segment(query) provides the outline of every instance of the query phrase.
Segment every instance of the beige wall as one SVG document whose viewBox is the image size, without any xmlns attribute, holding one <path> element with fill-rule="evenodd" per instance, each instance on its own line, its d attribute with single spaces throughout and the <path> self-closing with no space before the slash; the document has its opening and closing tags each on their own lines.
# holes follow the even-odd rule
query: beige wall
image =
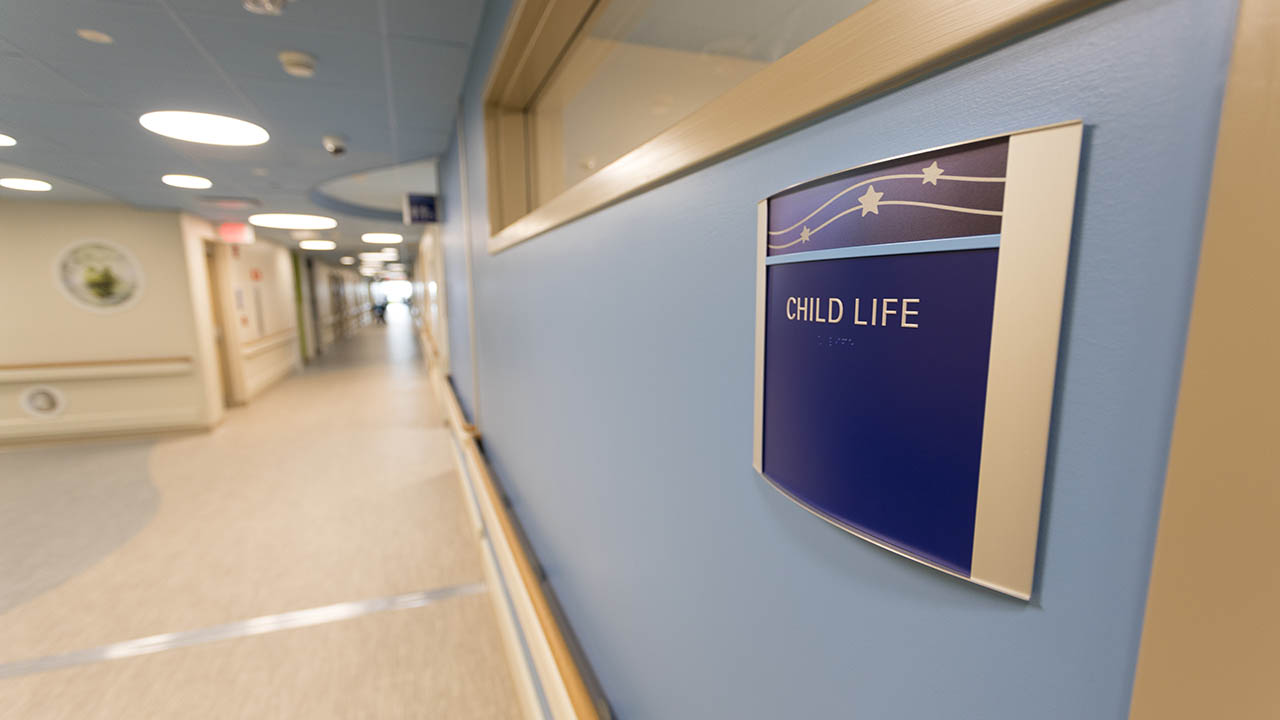
<svg viewBox="0 0 1280 720">
<path fill-rule="evenodd" d="M 315 302 L 314 295 L 314 284 L 311 280 L 310 271 L 307 267 L 307 258 L 304 256 L 299 258 L 298 275 L 298 281 L 300 285 L 301 301 L 300 315 L 305 343 L 302 343 L 304 357 L 304 361 L 309 362 L 316 357 L 318 350 L 317 330 L 312 311 Z"/>
<path fill-rule="evenodd" d="M 322 353 L 335 343 L 371 321 L 371 307 L 372 301 L 367 282 L 357 271 L 348 268 L 329 265 L 316 261 L 314 271 L 312 293 L 315 299 L 320 326 L 315 333 L 319 350 Z M 339 308 L 334 301 L 334 278 L 340 278 L 344 308 Z"/>
<path fill-rule="evenodd" d="M 1280 621 L 1280 570 L 1273 555 L 1280 542 L 1280 462 L 1274 447 L 1280 427 L 1275 408 L 1280 339 L 1273 328 L 1280 300 L 1274 275 L 1280 256 L 1274 220 L 1268 210 L 1275 191 L 1274 169 L 1280 156 L 1280 6 L 1272 0 L 1243 0 L 1225 98 L 1199 269 L 1130 716 L 1132 720 L 1198 720 L 1208 718 L 1280 718 L 1280 696 L 1273 685 L 1280 674 Z"/>
<path fill-rule="evenodd" d="M 204 257 L 183 240 L 178 213 L 142 211 L 118 205 L 0 201 L 0 332 L 0 441 L 201 427 L 216 421 L 221 409 L 204 381 L 211 374 L 209 347 L 198 335 L 195 301 L 205 277 Z M 137 301 L 121 309 L 104 313 L 78 305 L 60 290 L 55 271 L 56 258 L 70 243 L 96 238 L 125 248 L 140 264 L 143 280 Z M 18 400 L 25 389 L 35 385 L 55 386 L 65 400 L 65 410 L 55 417 L 33 417 L 21 408 Z"/>
<path fill-rule="evenodd" d="M 440 239 L 440 225 L 433 224 L 424 229 L 414 267 L 414 301 L 417 306 L 415 316 L 424 347 L 430 348 L 447 373 L 449 372 L 449 351 L 447 321 L 447 296 L 445 292 L 445 275 L 442 243 Z"/>
<path fill-rule="evenodd" d="M 219 289 L 218 293 L 225 341 L 231 401 L 238 404 L 245 403 L 298 368 L 301 363 L 297 334 L 297 309 L 294 292 L 294 280 L 289 250 L 270 243 L 261 242 L 248 245 L 216 245 L 214 254 L 218 268 Z"/>
</svg>

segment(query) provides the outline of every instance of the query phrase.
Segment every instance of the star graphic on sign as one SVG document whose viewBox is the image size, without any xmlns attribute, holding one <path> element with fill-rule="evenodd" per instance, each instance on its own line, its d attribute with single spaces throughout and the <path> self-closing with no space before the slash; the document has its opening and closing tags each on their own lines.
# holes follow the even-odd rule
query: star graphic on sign
<svg viewBox="0 0 1280 720">
<path fill-rule="evenodd" d="M 801 243 L 805 243 L 809 242 L 811 233 L 810 229 L 806 226 L 804 226 L 801 231 L 799 239 Z"/>
<path fill-rule="evenodd" d="M 875 191 L 874 186 L 870 185 L 865 193 L 858 198 L 861 205 L 861 216 L 864 217 L 869 213 L 873 213 L 878 215 L 878 204 L 881 200 L 883 193 Z"/>
<path fill-rule="evenodd" d="M 931 165 L 922 169 L 923 179 L 921 184 L 931 184 L 936 186 L 938 178 L 943 174 L 944 170 L 939 167 L 935 160 Z"/>
</svg>

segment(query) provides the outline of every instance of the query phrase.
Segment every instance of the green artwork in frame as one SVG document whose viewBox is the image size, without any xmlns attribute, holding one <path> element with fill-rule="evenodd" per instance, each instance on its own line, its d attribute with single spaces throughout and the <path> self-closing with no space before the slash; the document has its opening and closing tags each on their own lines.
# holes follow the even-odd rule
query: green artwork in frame
<svg viewBox="0 0 1280 720">
<path fill-rule="evenodd" d="M 58 260 L 56 267 L 57 280 L 64 293 L 75 302 L 90 309 L 105 311 L 122 309 L 136 301 L 142 290 L 142 272 L 137 262 L 127 250 L 112 243 L 98 240 L 75 243 L 63 251 Z"/>
</svg>

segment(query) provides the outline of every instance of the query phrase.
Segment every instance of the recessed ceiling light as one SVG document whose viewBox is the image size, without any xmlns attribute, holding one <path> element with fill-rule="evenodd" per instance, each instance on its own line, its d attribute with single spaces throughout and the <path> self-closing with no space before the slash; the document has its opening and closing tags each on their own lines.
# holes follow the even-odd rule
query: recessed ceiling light
<svg viewBox="0 0 1280 720">
<path fill-rule="evenodd" d="M 314 240 L 305 240 L 299 241 L 298 245 L 301 249 L 308 250 L 332 250 L 336 248 L 336 242 L 329 240 Z"/>
<path fill-rule="evenodd" d="M 50 183 L 41 180 L 25 178 L 0 178 L 0 187 L 4 187 L 9 189 L 34 192 L 44 192 L 49 191 L 53 188 Z"/>
<path fill-rule="evenodd" d="M 363 242 L 373 244 L 397 244 L 403 242 L 403 236 L 397 233 L 377 232 L 363 233 L 361 237 Z"/>
<path fill-rule="evenodd" d="M 82 28 L 76 30 L 76 34 L 82 39 L 91 42 L 99 44 L 110 44 L 114 43 L 114 38 L 108 34 L 99 30 Z"/>
<path fill-rule="evenodd" d="M 270 137 L 265 129 L 255 124 L 235 118 L 207 113 L 187 111 L 156 111 L 143 114 L 138 120 L 144 128 L 161 135 L 183 141 L 226 146 L 250 146 L 264 144 Z"/>
<path fill-rule="evenodd" d="M 357 254 L 361 261 L 383 261 L 387 258 L 380 252 L 362 252 Z"/>
<path fill-rule="evenodd" d="M 213 184 L 209 179 L 199 176 L 180 174 L 164 174 L 161 179 L 164 184 L 175 187 L 187 189 L 206 189 L 211 188 Z"/>
<path fill-rule="evenodd" d="M 345 256 L 340 258 L 340 263 L 344 265 L 350 265 L 355 263 L 356 259 L 350 256 Z"/>
<path fill-rule="evenodd" d="M 247 220 L 252 224 L 259 227 L 292 230 L 324 230 L 331 229 L 337 226 L 337 222 L 334 218 L 323 216 L 307 214 L 279 213 L 262 213 L 251 215 Z"/>
<path fill-rule="evenodd" d="M 16 145 L 16 140 L 12 137 L 8 135 L 4 134 L 0 134 L 0 147 L 11 147 Z"/>
</svg>

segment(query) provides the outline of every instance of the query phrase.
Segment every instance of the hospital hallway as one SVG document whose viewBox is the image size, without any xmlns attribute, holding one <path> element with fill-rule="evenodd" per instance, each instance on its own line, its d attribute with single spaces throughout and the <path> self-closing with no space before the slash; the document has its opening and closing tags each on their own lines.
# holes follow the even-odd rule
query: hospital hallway
<svg viewBox="0 0 1280 720">
<path fill-rule="evenodd" d="M 1280 720 L 1280 452 L 1280 332 L 1280 228 L 1271 214 L 1280 163 L 1280 0 L 0 0 L 0 720 Z"/>
<path fill-rule="evenodd" d="M 469 517 L 445 415 L 432 391 L 408 308 L 395 302 L 387 310 L 387 326 L 368 324 L 246 406 L 233 408 L 212 432 L 0 449 L 0 642 L 0 718 L 99 718 L 404 717 L 509 718 L 520 714 L 493 605 L 484 581 L 479 535 Z"/>
</svg>

